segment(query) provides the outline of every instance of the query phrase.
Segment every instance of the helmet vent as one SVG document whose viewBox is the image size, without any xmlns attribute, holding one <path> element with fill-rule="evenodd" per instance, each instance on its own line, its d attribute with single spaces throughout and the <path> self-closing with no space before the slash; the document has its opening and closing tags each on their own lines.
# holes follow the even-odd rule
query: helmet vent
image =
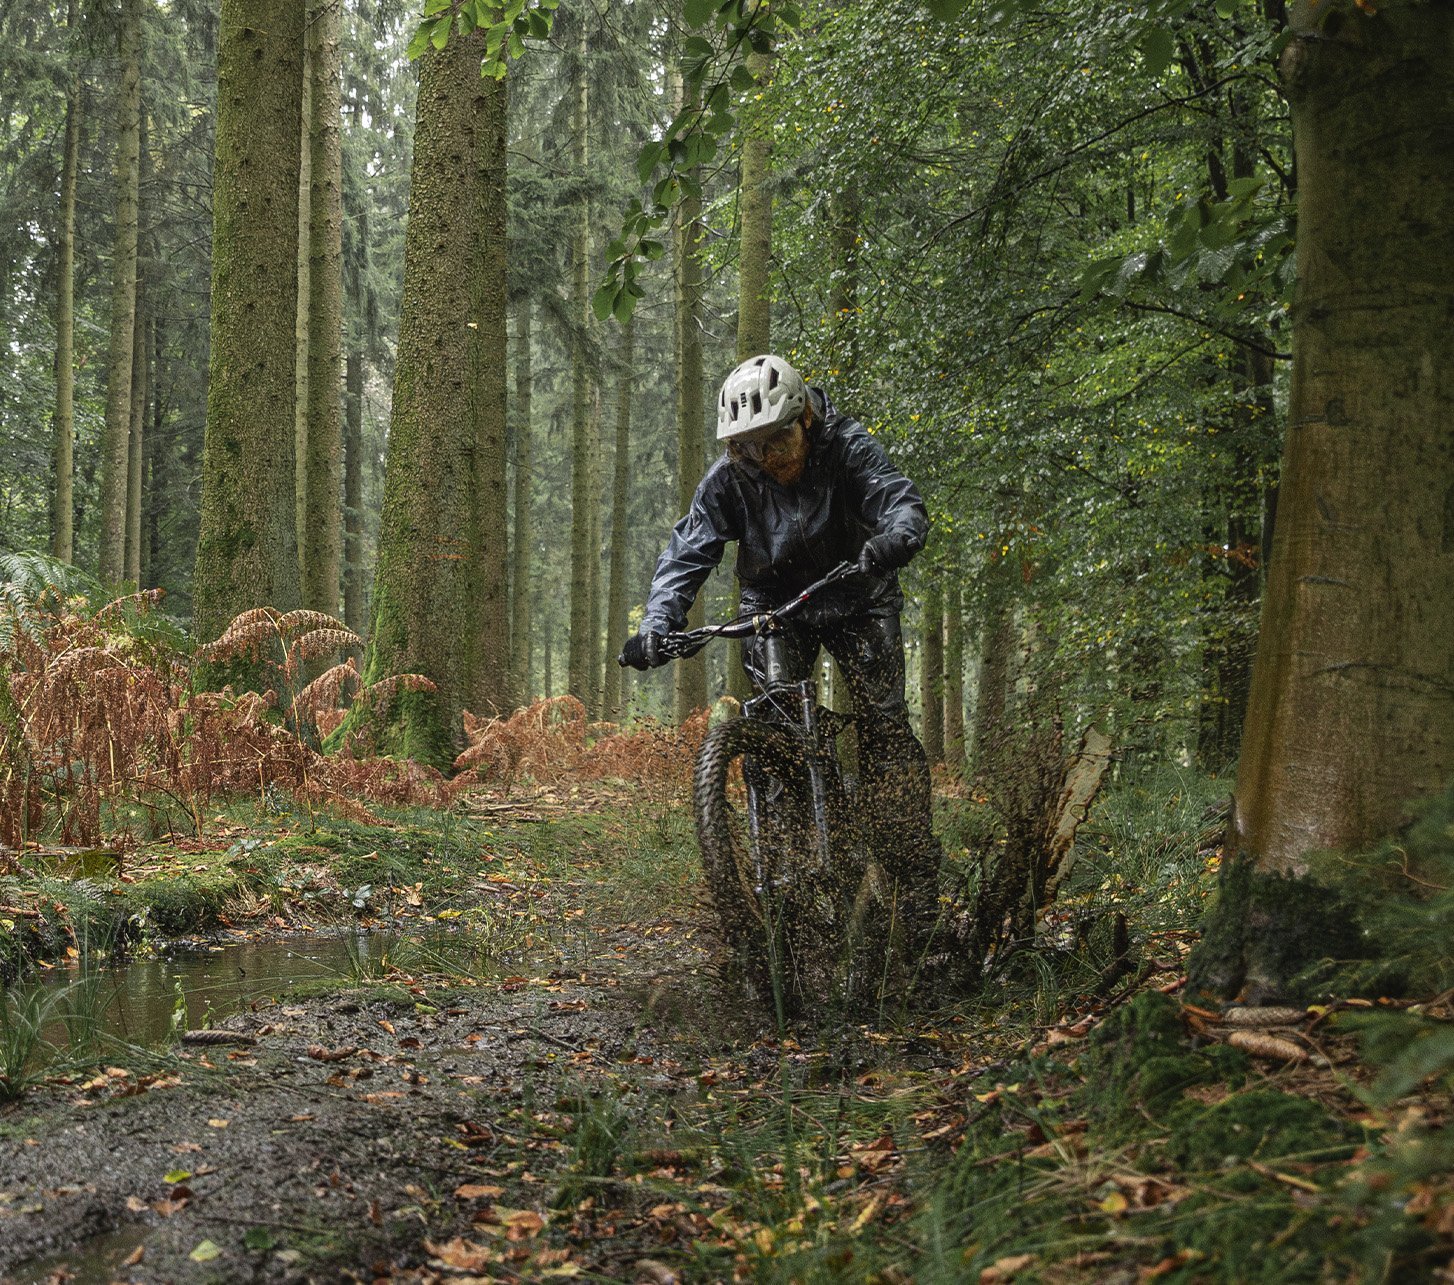
<svg viewBox="0 0 1454 1285">
<path fill-rule="evenodd" d="M 768 382 L 769 390 L 774 389 L 778 386 L 779 380 L 779 374 L 776 368 L 769 368 L 769 377 Z"/>
<path fill-rule="evenodd" d="M 760 415 L 762 412 L 762 401 L 760 392 L 754 391 L 751 396 L 752 410 L 754 415 Z"/>
</svg>

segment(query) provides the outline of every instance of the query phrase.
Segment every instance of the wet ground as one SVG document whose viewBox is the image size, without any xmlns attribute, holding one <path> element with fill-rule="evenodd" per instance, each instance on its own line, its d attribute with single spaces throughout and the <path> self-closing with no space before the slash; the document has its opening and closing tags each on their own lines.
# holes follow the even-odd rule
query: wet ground
<svg viewBox="0 0 1454 1285">
<path fill-rule="evenodd" d="M 501 958 L 467 985 L 432 974 L 419 954 L 413 970 L 389 966 L 389 938 L 249 943 L 185 960 L 140 964 L 121 1019 L 134 1056 L 62 1084 L 50 1084 L 0 1110 L 0 1278 L 13 1282 L 549 1279 L 577 1275 L 626 1280 L 665 1269 L 629 1238 L 591 1237 L 589 1219 L 591 1138 L 630 1116 L 634 1147 L 671 1149 L 673 1096 L 699 1094 L 700 1058 L 750 1032 L 710 980 L 710 955 L 690 922 L 586 923 L 565 903 L 540 912 L 562 929 L 533 952 Z M 147 1058 L 134 1049 L 167 1033 L 181 977 L 189 1028 L 209 1019 L 212 1043 L 182 1043 Z M 300 994 L 298 981 L 312 976 L 331 993 Z M 573 1205 L 570 1231 L 556 1225 Z"/>
</svg>

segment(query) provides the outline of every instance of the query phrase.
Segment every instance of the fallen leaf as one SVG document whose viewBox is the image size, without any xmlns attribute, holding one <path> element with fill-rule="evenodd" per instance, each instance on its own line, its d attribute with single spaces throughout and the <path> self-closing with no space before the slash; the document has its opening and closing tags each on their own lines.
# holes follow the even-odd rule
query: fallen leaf
<svg viewBox="0 0 1454 1285">
<path fill-rule="evenodd" d="M 498 1261 L 496 1253 L 487 1247 L 460 1237 L 441 1244 L 425 1240 L 424 1249 L 444 1267 L 459 1271 L 476 1272 L 482 1271 Z"/>
<path fill-rule="evenodd" d="M 210 1118 L 207 1122 L 209 1127 L 216 1129 L 226 1129 L 230 1124 L 230 1120 L 225 1118 Z"/>
<path fill-rule="evenodd" d="M 1017 1274 L 1034 1263 L 1036 1259 L 1035 1254 L 1020 1254 L 1001 1258 L 981 1272 L 979 1279 L 981 1285 L 994 1285 L 998 1282 L 1010 1280 Z"/>
<path fill-rule="evenodd" d="M 222 1253 L 221 1248 L 209 1239 L 204 1239 L 191 1252 L 189 1257 L 192 1261 L 200 1263 L 207 1262 L 217 1259 Z"/>
<path fill-rule="evenodd" d="M 456 1188 L 454 1192 L 455 1197 L 462 1200 L 483 1199 L 495 1199 L 504 1194 L 504 1189 L 498 1186 L 490 1184 L 479 1184 L 465 1183 Z"/>
</svg>

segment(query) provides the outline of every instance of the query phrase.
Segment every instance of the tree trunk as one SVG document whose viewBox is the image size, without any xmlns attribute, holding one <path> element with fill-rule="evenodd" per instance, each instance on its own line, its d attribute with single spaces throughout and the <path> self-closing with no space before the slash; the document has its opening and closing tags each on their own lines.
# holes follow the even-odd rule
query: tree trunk
<svg viewBox="0 0 1454 1285">
<path fill-rule="evenodd" d="M 149 352 L 146 311 L 139 297 L 133 329 L 132 389 L 128 441 L 128 468 L 126 502 L 124 580 L 141 589 L 144 434 L 147 404 Z"/>
<path fill-rule="evenodd" d="M 307 545 L 308 447 L 309 311 L 311 300 L 310 266 L 311 138 L 313 82 L 311 25 L 313 0 L 303 0 L 310 10 L 308 25 L 305 30 L 301 92 L 298 185 L 298 224 L 294 249 L 297 266 L 295 333 L 294 445 L 294 496 L 299 572 L 300 596 L 307 585 L 306 553 Z"/>
<path fill-rule="evenodd" d="M 943 705 L 944 687 L 943 600 L 937 569 L 929 569 L 922 577 L 922 595 L 920 605 L 920 660 L 919 673 L 921 720 L 921 739 L 930 765 L 942 763 L 944 758 L 944 738 Z"/>
<path fill-rule="evenodd" d="M 634 315 L 623 326 L 621 341 L 621 372 L 619 377 L 611 501 L 611 540 L 609 554 L 608 596 L 605 635 L 608 640 L 624 638 L 627 629 L 626 558 L 628 539 L 628 513 L 632 395 L 634 380 Z M 606 662 L 602 706 L 603 717 L 618 722 L 622 715 L 622 668 L 608 655 Z"/>
<path fill-rule="evenodd" d="M 138 252 L 138 214 L 140 173 L 142 0 L 123 0 L 119 41 L 120 81 L 117 102 L 117 146 L 115 166 L 115 223 L 112 274 L 110 336 L 108 352 L 106 414 L 102 443 L 99 573 L 104 581 L 119 581 L 125 573 L 127 497 Z"/>
<path fill-rule="evenodd" d="M 1436 375 L 1454 368 L 1454 338 L 1443 284 L 1454 270 L 1454 225 L 1446 218 L 1454 188 L 1447 150 L 1454 130 L 1454 11 L 1435 4 L 1413 4 L 1347 17 L 1334 32 L 1300 32 L 1283 59 L 1293 110 L 1300 199 L 1295 355 L 1278 524 L 1261 624 L 1237 795 L 1236 843 L 1267 869 L 1302 873 L 1311 850 L 1358 848 L 1388 833 L 1402 821 L 1410 801 L 1444 786 L 1454 763 L 1454 478 L 1454 393 Z"/>
<path fill-rule="evenodd" d="M 163 545 L 162 517 L 169 494 L 167 468 L 168 452 L 163 449 L 162 431 L 166 416 L 166 408 L 162 394 L 165 384 L 164 358 L 165 342 L 165 327 L 154 314 L 148 322 L 151 400 L 149 423 L 144 443 L 145 455 L 143 522 L 141 570 L 143 587 L 151 587 L 160 583 Z"/>
<path fill-rule="evenodd" d="M 1261 621 L 1228 846 L 1251 906 L 1224 895 L 1210 925 L 1235 919 L 1239 932 L 1219 954 L 1206 947 L 1193 961 L 1198 983 L 1225 992 L 1275 993 L 1302 964 L 1336 949 L 1330 932 L 1341 920 L 1303 875 L 1319 873 L 1318 852 L 1362 849 L 1399 828 L 1415 801 L 1445 787 L 1454 771 L 1454 455 L 1454 392 L 1443 375 L 1454 367 L 1447 284 L 1454 271 L 1454 171 L 1448 163 L 1454 119 L 1454 7 L 1413 3 L 1317 19 L 1314 5 L 1292 5 L 1293 36 L 1281 63 L 1292 109 L 1299 186 L 1298 285 L 1292 382 L 1276 532 Z M 1296 895 L 1281 875 L 1301 880 Z"/>
<path fill-rule="evenodd" d="M 771 311 L 770 278 L 772 247 L 772 197 L 770 189 L 773 115 L 768 110 L 753 110 L 754 101 L 769 82 L 772 57 L 767 53 L 754 52 L 747 57 L 747 69 L 755 78 L 757 90 L 750 90 L 742 111 L 741 167 L 738 200 L 740 235 L 739 270 L 739 305 L 736 347 L 738 362 L 771 351 Z"/>
<path fill-rule="evenodd" d="M 487 227 L 493 229 L 496 216 L 486 191 L 500 176 L 485 174 L 504 118 L 504 83 L 480 76 L 482 37 L 475 32 L 422 55 L 405 256 L 404 284 L 384 501 L 364 679 L 371 683 L 400 672 L 422 672 L 438 690 L 399 694 L 370 721 L 385 751 L 443 767 L 451 763 L 461 732 L 461 710 L 482 693 L 483 562 L 500 562 L 505 551 L 483 545 L 480 395 L 495 385 L 479 385 L 489 344 L 478 344 L 468 323 L 483 320 Z"/>
<path fill-rule="evenodd" d="M 771 350 L 771 272 L 773 220 L 771 169 L 774 117 L 770 111 L 754 108 L 771 77 L 772 59 L 770 51 L 749 54 L 746 64 L 758 88 L 749 90 L 742 107 L 741 162 L 738 199 L 739 221 L 739 298 L 736 355 L 739 362 Z M 742 667 L 742 642 L 734 639 L 728 645 L 726 673 L 727 693 L 742 701 L 750 697 L 750 684 Z"/>
<path fill-rule="evenodd" d="M 56 350 L 56 401 L 53 442 L 52 555 L 63 562 L 74 561 L 73 484 L 74 414 L 74 319 L 76 200 L 82 104 L 79 68 L 73 74 L 68 88 L 61 183 L 60 232 L 57 251 Z M 77 19 L 77 0 L 68 0 L 66 35 L 74 43 Z"/>
<path fill-rule="evenodd" d="M 700 252 L 704 231 L 701 221 L 701 201 L 697 196 L 685 196 L 678 207 L 676 231 L 676 293 L 678 480 L 678 512 L 685 515 L 705 469 L 704 376 L 700 318 L 703 274 Z M 674 717 L 678 724 L 708 703 L 706 656 L 701 654 L 691 659 L 674 662 Z M 706 615 L 700 593 L 688 614 L 687 628 L 701 627 Z"/>
<path fill-rule="evenodd" d="M 502 715 L 512 706 L 509 666 L 510 626 L 507 608 L 509 507 L 507 494 L 508 420 L 507 369 L 508 335 L 507 146 L 508 93 L 505 79 L 490 82 L 481 126 L 480 161 L 483 182 L 479 228 L 482 244 L 471 311 L 473 344 L 473 419 L 476 431 L 476 489 L 481 544 L 471 553 L 478 576 L 476 591 L 480 624 L 479 663 L 472 700 L 474 711 L 484 715 Z"/>
<path fill-rule="evenodd" d="M 346 362 L 344 434 L 344 620 L 349 629 L 362 636 L 367 627 L 365 596 L 363 485 L 363 410 L 365 362 L 362 340 L 350 344 Z"/>
<path fill-rule="evenodd" d="M 527 295 L 517 306 L 516 380 L 514 452 L 514 533 L 512 586 L 511 645 L 512 670 L 514 674 L 513 699 L 518 706 L 528 704 L 531 696 L 532 643 L 532 597 L 531 576 L 533 561 L 534 524 L 531 489 L 533 472 L 532 381 L 532 301 Z"/>
<path fill-rule="evenodd" d="M 944 639 L 943 723 L 944 761 L 954 776 L 960 777 L 965 769 L 964 673 L 964 644 L 962 609 L 962 590 L 957 567 L 952 567 L 943 585 L 943 599 L 945 624 Z"/>
<path fill-rule="evenodd" d="M 340 7 L 338 0 L 311 0 L 308 33 L 308 154 L 306 412 L 303 525 L 300 529 L 301 592 L 304 606 L 331 614 L 339 612 L 341 547 L 342 415 L 343 337 Z"/>
<path fill-rule="evenodd" d="M 264 603 L 286 611 L 299 603 L 294 496 L 296 265 L 304 0 L 222 0 L 219 36 L 219 83 L 213 199 L 214 213 L 211 348 L 200 526 L 194 587 L 194 634 L 201 639 L 216 638 L 236 613 Z"/>
<path fill-rule="evenodd" d="M 591 202 L 584 192 L 588 189 L 589 137 L 586 30 L 583 15 L 577 15 L 580 25 L 577 42 L 576 74 L 572 112 L 573 168 L 583 193 L 576 210 L 572 246 L 572 313 L 579 328 L 572 346 L 571 537 L 570 617 L 567 690 L 590 711 L 595 703 L 597 639 L 597 623 L 594 617 L 594 583 L 598 575 L 598 552 L 592 542 L 593 510 L 598 504 L 597 450 L 592 439 L 592 383 L 584 336 L 591 326 L 590 271 Z"/>
</svg>

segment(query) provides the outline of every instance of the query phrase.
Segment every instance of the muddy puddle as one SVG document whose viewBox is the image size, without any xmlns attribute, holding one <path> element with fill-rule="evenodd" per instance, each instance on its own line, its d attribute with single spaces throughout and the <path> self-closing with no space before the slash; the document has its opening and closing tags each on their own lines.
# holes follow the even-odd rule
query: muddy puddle
<svg viewBox="0 0 1454 1285">
<path fill-rule="evenodd" d="M 69 1031 L 83 1024 L 96 1039 L 141 1048 L 153 1048 L 170 1040 L 179 1030 L 204 1030 L 230 1016 L 297 992 L 382 978 L 395 971 L 457 972 L 476 977 L 491 976 L 497 967 L 478 950 L 468 934 L 441 932 L 413 936 L 387 931 L 338 934 L 293 934 L 280 937 L 171 948 L 163 953 L 111 963 L 78 963 L 46 972 L 39 984 L 51 1003 L 47 1042 L 63 1046 Z"/>
</svg>

